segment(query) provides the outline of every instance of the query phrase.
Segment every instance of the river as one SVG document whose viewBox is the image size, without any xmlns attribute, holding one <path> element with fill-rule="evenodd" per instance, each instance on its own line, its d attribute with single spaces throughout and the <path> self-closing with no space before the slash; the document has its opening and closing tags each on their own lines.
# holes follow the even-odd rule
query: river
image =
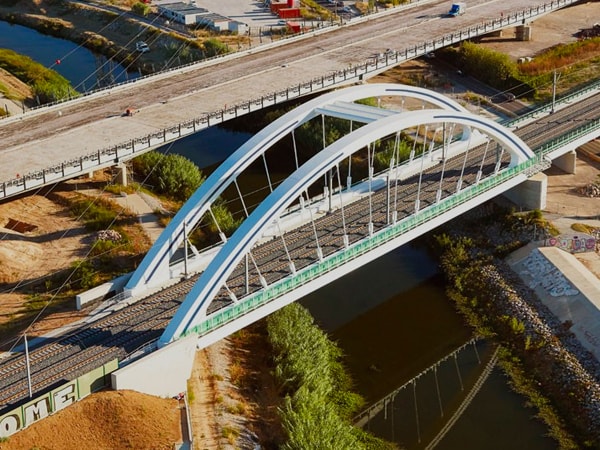
<svg viewBox="0 0 600 450">
<path fill-rule="evenodd" d="M 139 72 L 127 72 L 120 64 L 112 62 L 102 55 L 94 53 L 79 45 L 67 40 L 52 37 L 20 25 L 15 25 L 0 21 L 0 48 L 6 48 L 27 56 L 45 66 L 54 70 L 70 81 L 72 86 L 79 92 L 86 92 L 93 89 L 121 82 L 139 77 Z"/>
<path fill-rule="evenodd" d="M 302 299 L 301 303 L 310 310 L 316 321 L 340 346 L 346 356 L 346 363 L 356 383 L 356 388 L 370 404 L 387 395 L 469 340 L 471 334 L 444 293 L 444 285 L 436 264 L 422 248 L 406 245 L 389 253 Z M 541 422 L 532 419 L 535 411 L 524 406 L 525 399 L 511 391 L 499 369 L 495 369 L 474 400 L 436 448 L 470 450 L 489 449 L 544 450 L 557 448 L 557 443 L 545 436 L 547 430 Z M 418 383 L 419 420 L 415 420 L 413 388 L 399 393 L 392 406 L 396 412 L 396 420 L 379 415 L 368 426 L 371 431 L 408 449 L 422 449 L 437 434 L 444 421 L 439 418 L 436 386 L 424 379 Z M 181 154 L 195 162 L 208 174 L 221 157 L 227 157 L 252 135 L 225 128 L 214 127 L 183 139 L 171 146 L 168 152 Z M 474 354 L 466 350 L 458 359 L 458 376 L 454 365 L 439 372 L 443 409 L 449 414 L 461 401 L 483 368 L 483 364 L 474 363 Z M 247 189 L 252 186 L 256 189 L 263 187 L 264 176 L 257 176 L 255 181 L 250 174 L 249 179 L 239 181 Z M 466 388 L 462 391 L 457 381 L 459 375 Z M 516 434 L 506 430 L 520 430 Z M 402 402 L 402 395 L 409 396 Z"/>
<path fill-rule="evenodd" d="M 406 245 L 307 296 L 301 301 L 311 312 L 317 321 L 338 343 L 346 356 L 346 363 L 356 382 L 356 388 L 371 404 L 393 391 L 470 339 L 470 333 L 445 296 L 443 284 L 435 263 L 423 249 Z M 540 422 L 531 419 L 535 412 L 524 406 L 524 400 L 509 389 L 502 374 L 496 369 L 461 417 L 436 448 L 469 450 L 482 449 L 516 449 L 541 450 L 558 448 L 556 443 L 545 436 L 547 430 Z M 476 378 L 482 367 L 471 350 L 466 349 L 449 369 L 442 365 L 436 373 L 439 390 L 422 376 L 411 388 L 400 391 L 385 413 L 373 418 L 365 427 L 407 449 L 423 449 L 442 425 L 440 410 L 450 415 L 465 394 L 459 387 Z M 0 47 L 9 48 L 29 56 L 48 67 L 61 60 L 54 68 L 80 90 L 85 90 L 98 82 L 97 69 L 101 59 L 75 44 L 43 35 L 23 27 L 0 22 Z M 168 151 L 186 156 L 207 172 L 249 138 L 251 134 L 236 132 L 220 127 L 214 127 L 181 140 L 170 146 Z M 115 81 L 122 81 L 128 77 L 121 68 L 113 71 Z"/>
</svg>

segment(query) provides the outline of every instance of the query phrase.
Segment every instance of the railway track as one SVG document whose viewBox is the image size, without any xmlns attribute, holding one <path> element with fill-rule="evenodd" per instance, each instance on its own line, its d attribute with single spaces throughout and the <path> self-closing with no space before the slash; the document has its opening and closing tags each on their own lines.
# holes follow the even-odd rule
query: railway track
<svg viewBox="0 0 600 450">
<path fill-rule="evenodd" d="M 421 177 L 420 210 L 435 203 L 439 194 L 444 198 L 456 192 L 458 180 L 462 177 L 464 188 L 476 182 L 479 170 L 487 177 L 496 169 L 496 153 L 481 145 L 430 169 L 422 174 L 399 180 L 392 179 L 389 189 L 382 189 L 346 205 L 286 233 L 283 238 L 273 239 L 253 248 L 252 255 L 260 270 L 260 276 L 250 263 L 249 281 L 247 285 L 245 263 L 238 265 L 227 281 L 227 289 L 223 288 L 209 307 L 209 314 L 231 304 L 230 291 L 239 298 L 262 289 L 261 275 L 271 284 L 290 274 L 288 254 L 298 270 L 319 261 L 315 233 L 324 258 L 344 247 L 344 234 L 352 245 L 368 233 L 370 221 L 375 232 L 387 226 L 392 210 L 397 211 L 398 221 L 414 212 L 417 197 L 415 186 Z M 145 344 L 158 338 L 197 279 L 193 277 L 146 298 L 113 314 L 52 340 L 30 351 L 32 390 L 39 394 L 80 375 L 115 358 L 122 359 Z M 586 121 L 600 117 L 600 93 L 522 127 L 515 132 L 534 149 Z M 0 360 L 0 414 L 13 408 L 29 398 L 25 360 L 21 353 Z M 502 168 L 509 164 L 509 153 L 501 155 Z M 373 206 L 373 212 L 369 213 L 369 201 Z"/>
</svg>

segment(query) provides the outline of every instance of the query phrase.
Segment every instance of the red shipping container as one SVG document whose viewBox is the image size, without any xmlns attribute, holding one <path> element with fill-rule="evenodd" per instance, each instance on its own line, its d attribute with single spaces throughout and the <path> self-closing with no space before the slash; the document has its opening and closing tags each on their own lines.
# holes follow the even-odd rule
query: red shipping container
<svg viewBox="0 0 600 450">
<path fill-rule="evenodd" d="M 293 22 L 289 21 L 287 23 L 287 27 L 294 33 L 299 33 L 301 30 L 301 24 L 297 22 Z"/>
<path fill-rule="evenodd" d="M 301 17 L 299 8 L 283 8 L 278 11 L 279 17 L 284 19 L 291 18 L 299 18 Z"/>
<path fill-rule="evenodd" d="M 281 2 L 271 2 L 270 8 L 271 12 L 276 13 L 278 13 L 279 10 L 283 8 L 287 8 L 287 2 L 283 1 Z"/>
</svg>

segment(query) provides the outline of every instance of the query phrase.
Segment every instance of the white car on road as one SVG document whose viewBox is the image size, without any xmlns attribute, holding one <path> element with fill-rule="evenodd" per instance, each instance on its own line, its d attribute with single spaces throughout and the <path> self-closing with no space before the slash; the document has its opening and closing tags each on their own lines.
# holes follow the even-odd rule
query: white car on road
<svg viewBox="0 0 600 450">
<path fill-rule="evenodd" d="M 150 50 L 149 46 L 144 42 L 143 41 L 139 41 L 137 42 L 136 43 L 136 51 L 143 53 L 149 52 Z"/>
</svg>

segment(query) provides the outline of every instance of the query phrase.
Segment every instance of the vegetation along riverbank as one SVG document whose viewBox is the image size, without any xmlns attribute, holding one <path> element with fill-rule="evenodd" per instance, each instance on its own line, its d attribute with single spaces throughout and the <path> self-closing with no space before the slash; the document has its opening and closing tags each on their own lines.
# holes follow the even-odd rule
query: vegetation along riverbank
<svg viewBox="0 0 600 450">
<path fill-rule="evenodd" d="M 569 330 L 569 325 L 558 321 L 555 317 L 541 302 L 533 290 L 526 286 L 502 259 L 512 251 L 528 242 L 535 229 L 544 229 L 545 225 L 540 213 L 535 211 L 525 215 L 517 215 L 501 208 L 490 207 L 484 215 L 476 213 L 468 214 L 443 227 L 443 231 L 437 233 L 434 247 L 438 253 L 441 267 L 448 281 L 447 293 L 476 333 L 499 342 L 502 347 L 500 362 L 514 389 L 527 397 L 529 402 L 539 410 L 538 416 L 548 425 L 550 434 L 558 443 L 561 449 L 600 448 L 600 364 L 584 349 Z"/>
</svg>

